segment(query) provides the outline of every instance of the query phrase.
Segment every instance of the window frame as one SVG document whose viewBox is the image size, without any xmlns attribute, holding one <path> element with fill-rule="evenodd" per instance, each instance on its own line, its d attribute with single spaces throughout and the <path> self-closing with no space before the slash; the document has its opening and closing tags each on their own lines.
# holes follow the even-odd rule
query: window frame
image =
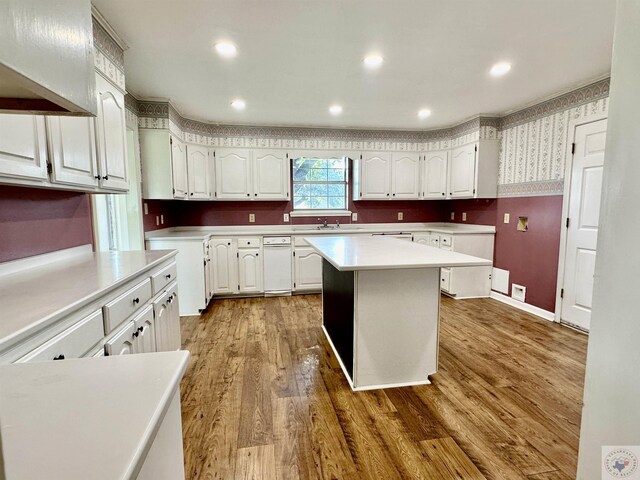
<svg viewBox="0 0 640 480">
<path fill-rule="evenodd" d="M 291 217 L 302 216 L 316 216 L 320 215 L 331 216 L 350 216 L 351 212 L 349 209 L 349 198 L 350 186 L 349 177 L 350 173 L 349 162 L 350 158 L 348 155 L 338 154 L 331 152 L 317 152 L 301 152 L 297 155 L 291 155 L 292 200 L 292 209 L 290 213 Z M 295 203 L 296 199 L 295 190 L 296 185 L 319 185 L 327 185 L 336 184 L 345 186 L 344 208 L 296 208 Z M 331 160 L 344 159 L 344 181 L 329 180 L 325 181 L 295 181 L 295 162 L 300 159 L 317 160 Z"/>
</svg>

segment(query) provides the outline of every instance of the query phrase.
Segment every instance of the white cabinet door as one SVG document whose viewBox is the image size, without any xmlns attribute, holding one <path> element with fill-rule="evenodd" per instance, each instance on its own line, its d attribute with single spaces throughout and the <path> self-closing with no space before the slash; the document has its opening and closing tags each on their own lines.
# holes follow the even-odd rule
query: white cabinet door
<svg viewBox="0 0 640 480">
<path fill-rule="evenodd" d="M 135 338 L 133 334 L 136 332 L 136 326 L 134 321 L 130 321 L 123 326 L 106 344 L 106 353 L 109 355 L 121 355 L 134 353 L 134 342 Z"/>
<path fill-rule="evenodd" d="M 238 293 L 238 280 L 237 272 L 238 262 L 235 243 L 230 239 L 212 239 L 210 242 L 210 253 L 213 266 L 213 294 L 227 294 Z"/>
<path fill-rule="evenodd" d="M 264 200 L 288 200 L 290 187 L 290 167 L 288 155 L 284 152 L 280 151 L 263 151 L 257 150 L 253 152 L 253 169 L 254 189 L 253 194 L 254 198 Z"/>
<path fill-rule="evenodd" d="M 176 138 L 172 137 L 170 141 L 171 145 L 171 158 L 172 170 L 173 192 L 174 198 L 188 198 L 187 164 L 187 153 L 185 144 Z"/>
<path fill-rule="evenodd" d="M 475 193 L 476 157 L 476 144 L 470 144 L 454 149 L 451 154 L 451 165 L 449 183 L 449 196 L 453 198 L 464 198 L 473 197 Z"/>
<path fill-rule="evenodd" d="M 6 114 L 0 114 L 0 177 L 9 177 L 44 181 L 48 179 L 47 168 L 47 151 L 44 116 Z"/>
<path fill-rule="evenodd" d="M 256 293 L 263 292 L 263 262 L 259 247 L 258 248 L 238 249 L 238 256 L 239 282 L 239 291 L 242 293 Z"/>
<path fill-rule="evenodd" d="M 420 158 L 418 154 L 400 153 L 393 153 L 392 158 L 391 187 L 391 199 L 418 199 L 420 191 Z"/>
<path fill-rule="evenodd" d="M 428 233 L 414 233 L 413 236 L 413 242 L 416 243 L 426 245 L 430 245 L 430 234 Z"/>
<path fill-rule="evenodd" d="M 294 264 L 294 275 L 295 279 L 294 288 L 297 291 L 312 290 L 318 290 L 322 288 L 322 257 L 311 247 L 303 247 L 295 247 Z"/>
<path fill-rule="evenodd" d="M 361 161 L 360 182 L 360 199 L 388 199 L 390 196 L 390 185 L 391 163 L 390 155 L 385 153 L 376 154 L 376 153 L 362 155 Z"/>
<path fill-rule="evenodd" d="M 134 321 L 136 329 L 133 334 L 134 338 L 134 343 L 133 347 L 134 353 L 147 353 L 156 351 L 155 328 L 153 305 L 148 305 L 135 319 Z"/>
<path fill-rule="evenodd" d="M 96 87 L 98 94 L 98 103 L 97 130 L 99 167 L 100 187 L 112 190 L 128 190 L 127 151 L 124 95 L 114 87 L 100 75 L 96 75 Z"/>
<path fill-rule="evenodd" d="M 433 152 L 425 154 L 423 182 L 423 197 L 426 199 L 446 199 L 448 157 L 449 153 L 445 151 L 443 152 Z"/>
<path fill-rule="evenodd" d="M 179 303 L 177 283 L 174 283 L 168 290 L 169 295 L 168 300 L 169 305 L 165 322 L 165 343 L 164 347 L 165 351 L 172 351 L 179 350 L 181 346 L 180 317 L 179 312 Z"/>
<path fill-rule="evenodd" d="M 211 187 L 209 181 L 210 177 L 209 168 L 209 150 L 205 147 L 191 145 L 187 145 L 187 170 L 189 198 L 198 199 L 206 199 L 211 198 Z"/>
<path fill-rule="evenodd" d="M 51 181 L 57 183 L 91 187 L 98 187 L 98 177 L 97 156 L 95 136 L 94 118 L 77 117 L 49 116 L 46 120 L 50 155 L 52 166 Z"/>
<path fill-rule="evenodd" d="M 219 199 L 250 199 L 252 195 L 251 174 L 251 150 L 245 149 L 231 150 L 216 150 L 215 155 L 216 177 L 216 197 Z"/>
</svg>

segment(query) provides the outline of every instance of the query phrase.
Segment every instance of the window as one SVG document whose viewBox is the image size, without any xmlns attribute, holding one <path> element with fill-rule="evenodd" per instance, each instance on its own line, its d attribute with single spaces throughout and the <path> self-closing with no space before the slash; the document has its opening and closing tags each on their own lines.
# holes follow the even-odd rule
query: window
<svg viewBox="0 0 640 480">
<path fill-rule="evenodd" d="M 301 157 L 293 160 L 293 186 L 294 210 L 346 210 L 347 206 L 347 158 L 334 158 L 326 159 Z"/>
</svg>

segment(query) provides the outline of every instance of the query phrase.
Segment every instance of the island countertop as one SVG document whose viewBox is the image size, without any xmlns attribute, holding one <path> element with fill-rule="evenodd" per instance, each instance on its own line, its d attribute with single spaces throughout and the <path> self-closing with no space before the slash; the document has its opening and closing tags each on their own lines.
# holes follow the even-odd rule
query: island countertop
<svg viewBox="0 0 640 480">
<path fill-rule="evenodd" d="M 492 266 L 491 260 L 481 258 L 393 238 L 377 236 L 333 236 L 313 237 L 304 238 L 317 252 L 339 271 L 395 269 L 479 266 Z"/>
</svg>

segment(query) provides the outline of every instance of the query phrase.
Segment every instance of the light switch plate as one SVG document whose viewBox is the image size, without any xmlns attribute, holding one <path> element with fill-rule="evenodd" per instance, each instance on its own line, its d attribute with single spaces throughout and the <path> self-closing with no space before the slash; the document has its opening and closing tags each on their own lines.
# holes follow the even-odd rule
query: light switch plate
<svg viewBox="0 0 640 480">
<path fill-rule="evenodd" d="M 451 220 L 454 220 L 455 218 L 455 212 L 451 212 L 450 217 Z"/>
<path fill-rule="evenodd" d="M 466 212 L 463 212 L 462 215 L 462 221 L 466 221 L 467 220 L 467 216 Z"/>
<path fill-rule="evenodd" d="M 160 220 L 159 216 L 156 216 L 156 226 L 159 226 L 160 224 Z"/>
<path fill-rule="evenodd" d="M 142 205 L 144 205 L 144 215 L 148 215 L 149 211 L 148 213 L 148 204 L 146 202 Z"/>
<path fill-rule="evenodd" d="M 398 212 L 397 217 L 398 220 L 401 221 L 403 220 L 403 212 Z"/>
<path fill-rule="evenodd" d="M 255 221 L 255 215 L 254 213 L 250 213 L 249 216 L 249 221 L 250 223 L 254 223 Z"/>
<path fill-rule="evenodd" d="M 505 213 L 504 216 L 504 220 L 503 220 L 505 224 L 506 224 L 510 223 L 510 215 L 509 213 Z"/>
<path fill-rule="evenodd" d="M 284 222 L 288 222 L 290 221 L 290 217 L 288 213 L 284 213 L 283 218 L 284 216 Z"/>
<path fill-rule="evenodd" d="M 160 216 L 160 223 L 163 224 L 164 224 L 164 217 L 162 213 Z"/>
<path fill-rule="evenodd" d="M 352 212 L 352 221 L 356 222 L 357 220 L 358 222 L 358 215 L 355 211 L 353 214 Z"/>
</svg>

